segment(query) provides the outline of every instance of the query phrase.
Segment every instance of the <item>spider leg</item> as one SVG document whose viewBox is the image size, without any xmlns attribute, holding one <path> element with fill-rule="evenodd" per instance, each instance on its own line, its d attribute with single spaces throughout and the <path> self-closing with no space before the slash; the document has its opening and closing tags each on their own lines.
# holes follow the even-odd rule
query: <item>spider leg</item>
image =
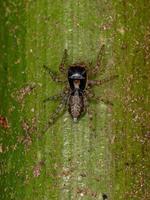
<svg viewBox="0 0 150 200">
<path fill-rule="evenodd" d="M 49 128 L 49 127 L 53 125 L 60 115 L 62 115 L 66 108 L 67 103 L 68 99 L 68 96 L 65 96 L 62 100 L 60 104 L 58 105 L 56 109 L 50 116 L 46 126 L 44 130 L 45 133 Z"/>
<path fill-rule="evenodd" d="M 49 120 L 44 130 L 45 133 L 53 123 L 54 124 L 58 117 L 62 114 L 63 114 L 63 113 L 66 108 L 67 103 L 68 105 L 69 94 L 70 96 L 69 89 L 68 87 L 65 87 L 63 92 L 59 93 L 58 95 L 52 96 L 46 99 L 49 100 L 57 100 L 57 98 L 61 98 L 61 102 L 60 103 L 57 107 L 55 111 L 50 115 Z"/>
<path fill-rule="evenodd" d="M 99 96 L 97 96 L 90 90 L 86 92 L 87 94 L 87 98 L 88 96 L 89 101 L 101 101 L 106 104 L 110 106 L 113 106 L 113 103 L 110 101 Z"/>
<path fill-rule="evenodd" d="M 98 96 L 94 96 L 92 100 L 99 101 L 101 101 L 106 104 L 110 106 L 113 106 L 113 103 L 112 102 L 108 100 Z"/>
<path fill-rule="evenodd" d="M 48 97 L 42 101 L 44 102 L 44 103 L 48 101 L 53 101 L 58 100 L 62 97 L 62 93 Z"/>
<path fill-rule="evenodd" d="M 66 67 L 65 67 L 67 59 L 68 54 L 67 53 L 67 49 L 64 50 L 64 55 L 63 55 L 61 63 L 59 67 L 59 69 L 62 73 L 66 74 Z"/>
<path fill-rule="evenodd" d="M 92 76 L 93 75 L 96 75 L 100 69 L 101 70 L 102 70 L 102 66 L 101 68 L 102 62 L 102 57 L 103 59 L 105 45 L 102 45 L 98 54 L 97 58 L 96 65 L 91 71 Z"/>
<path fill-rule="evenodd" d="M 88 80 L 88 87 L 99 86 L 113 80 L 117 78 L 119 76 L 117 75 L 112 75 L 114 76 L 109 76 L 111 77 L 107 78 L 100 80 Z"/>
<path fill-rule="evenodd" d="M 43 66 L 46 71 L 48 72 L 52 79 L 54 81 L 58 83 L 65 83 L 66 81 L 59 79 L 61 78 L 57 75 L 59 74 L 57 74 L 50 70 L 52 69 L 49 68 L 45 65 Z"/>
<path fill-rule="evenodd" d="M 54 123 L 60 114 L 61 115 L 63 113 L 64 109 L 65 108 L 63 103 L 61 102 L 56 109 L 50 116 L 47 124 L 44 130 L 45 133 L 53 123 L 54 125 Z"/>
<path fill-rule="evenodd" d="M 95 132 L 95 128 L 93 124 L 93 113 L 94 113 L 92 109 L 89 108 L 88 99 L 87 95 L 85 93 L 84 98 L 85 111 L 87 112 L 89 119 L 89 125 L 90 131 L 91 129 L 94 134 Z"/>
<path fill-rule="evenodd" d="M 64 96 L 68 96 L 69 88 L 67 87 L 65 87 L 62 92 L 59 93 L 55 95 L 48 97 L 47 98 L 43 100 L 43 104 L 44 103 L 48 101 L 52 101 L 59 100 L 65 98 L 63 99 L 67 98 Z"/>
</svg>

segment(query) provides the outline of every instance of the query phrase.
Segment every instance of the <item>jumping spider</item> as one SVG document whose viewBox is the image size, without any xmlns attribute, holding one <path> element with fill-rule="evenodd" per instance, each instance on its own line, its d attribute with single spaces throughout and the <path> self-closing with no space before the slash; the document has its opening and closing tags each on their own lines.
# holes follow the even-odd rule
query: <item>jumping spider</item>
<svg viewBox="0 0 150 200">
<path fill-rule="evenodd" d="M 96 66 L 92 68 L 84 63 L 75 63 L 71 65 L 67 66 L 66 64 L 67 56 L 67 50 L 64 51 L 64 54 L 61 63 L 59 67 L 60 72 L 64 74 L 65 75 L 67 80 L 63 81 L 65 80 L 60 79 L 60 75 L 56 74 L 53 73 L 48 67 L 44 65 L 45 70 L 48 72 L 51 77 L 53 81 L 61 83 L 68 83 L 67 85 L 62 92 L 54 96 L 49 97 L 43 101 L 45 102 L 51 100 L 61 100 L 55 112 L 51 116 L 47 127 L 52 124 L 60 113 L 67 107 L 70 114 L 74 122 L 77 122 L 80 117 L 87 111 L 89 114 L 88 105 L 88 100 L 91 98 L 95 100 L 103 101 L 103 102 L 107 104 L 111 104 L 111 102 L 100 97 L 95 96 L 95 95 L 91 90 L 93 86 L 99 86 L 103 84 L 116 78 L 118 76 L 114 75 L 109 77 L 101 80 L 90 80 L 90 77 L 92 77 L 96 76 L 99 70 L 101 70 L 101 66 L 102 56 L 104 49 L 104 45 L 103 45 L 100 50 L 98 55 L 97 58 Z"/>
</svg>

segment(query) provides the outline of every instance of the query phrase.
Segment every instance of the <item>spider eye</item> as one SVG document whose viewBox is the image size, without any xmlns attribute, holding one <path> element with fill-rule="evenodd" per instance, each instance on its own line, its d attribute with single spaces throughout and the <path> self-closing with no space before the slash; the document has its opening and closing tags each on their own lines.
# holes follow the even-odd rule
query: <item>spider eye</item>
<svg viewBox="0 0 150 200">
<path fill-rule="evenodd" d="M 71 79 L 79 79 L 77 80 L 86 79 L 81 75 L 83 74 L 76 73 L 74 74 L 73 74 L 70 76 L 68 77 Z"/>
</svg>

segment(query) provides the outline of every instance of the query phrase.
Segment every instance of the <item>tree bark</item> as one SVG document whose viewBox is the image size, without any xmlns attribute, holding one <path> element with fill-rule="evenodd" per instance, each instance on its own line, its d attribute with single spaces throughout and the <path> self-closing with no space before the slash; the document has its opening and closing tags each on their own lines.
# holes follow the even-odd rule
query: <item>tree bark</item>
<svg viewBox="0 0 150 200">
<path fill-rule="evenodd" d="M 56 0 L 31 1 L 14 0 L 0 2 L 0 21 L 0 42 L 1 46 L 0 73 L 0 115 L 6 119 L 0 126 L 1 137 L 0 148 L 2 165 L 1 188 L 1 199 L 29 200 L 54 199 L 66 200 L 89 199 L 102 199 L 103 192 L 111 200 L 136 199 L 148 199 L 148 155 L 149 143 L 148 88 L 148 80 L 150 52 L 150 36 L 149 17 L 150 3 L 146 1 L 113 1 L 99 0 L 95 1 L 85 0 L 68 1 Z M 92 125 L 95 129 L 94 133 L 89 126 L 89 118 L 86 113 L 76 125 L 72 120 L 67 110 L 59 116 L 57 120 L 47 131 L 43 132 L 52 114 L 60 101 L 51 101 L 43 103 L 43 100 L 62 91 L 65 85 L 53 82 L 48 73 L 44 70 L 43 65 L 48 66 L 53 72 L 58 73 L 64 49 L 68 49 L 68 64 L 82 61 L 88 64 L 92 63 L 91 68 L 95 66 L 98 53 L 102 44 L 106 45 L 102 63 L 103 68 L 97 76 L 98 79 L 118 75 L 117 79 L 94 89 L 96 95 L 112 101 L 113 107 L 106 105 L 102 102 L 90 102 L 89 109 L 93 111 L 93 118 Z M 67 78 L 62 75 L 63 79 Z"/>
</svg>

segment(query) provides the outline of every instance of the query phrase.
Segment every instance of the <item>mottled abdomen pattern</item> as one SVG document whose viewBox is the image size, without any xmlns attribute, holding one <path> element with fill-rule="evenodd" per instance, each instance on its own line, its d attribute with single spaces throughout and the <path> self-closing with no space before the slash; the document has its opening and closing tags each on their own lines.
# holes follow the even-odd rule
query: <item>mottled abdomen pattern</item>
<svg viewBox="0 0 150 200">
<path fill-rule="evenodd" d="M 72 96 L 71 94 L 69 101 L 69 111 L 73 119 L 76 119 L 80 116 L 84 109 L 83 96 L 76 96 L 78 95 Z"/>
</svg>

